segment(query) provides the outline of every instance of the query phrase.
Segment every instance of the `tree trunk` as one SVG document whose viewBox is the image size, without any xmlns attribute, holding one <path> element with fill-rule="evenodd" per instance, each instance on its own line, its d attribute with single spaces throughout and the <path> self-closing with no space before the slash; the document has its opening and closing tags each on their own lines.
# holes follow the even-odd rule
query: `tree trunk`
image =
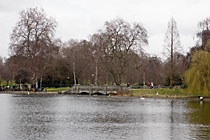
<svg viewBox="0 0 210 140">
<path fill-rule="evenodd" d="M 42 89 L 42 78 L 41 76 L 40 83 L 40 89 Z"/>
<path fill-rule="evenodd" d="M 38 89 L 38 80 L 36 75 L 36 81 L 35 79 L 36 83 L 36 89 Z"/>
<path fill-rule="evenodd" d="M 96 61 L 95 74 L 95 85 L 98 85 L 98 61 Z"/>
<path fill-rule="evenodd" d="M 74 85 L 76 85 L 76 78 L 75 67 L 75 63 L 74 61 L 73 69 L 73 73 L 74 81 Z"/>
<path fill-rule="evenodd" d="M 173 68 L 174 70 L 173 66 L 174 68 L 173 57 L 174 43 L 173 40 L 174 42 L 174 36 L 173 38 L 174 31 L 173 33 L 174 28 L 173 30 L 174 26 L 172 21 L 171 32 L 171 55 L 170 53 L 171 57 L 170 68 L 170 88 L 173 88 L 173 70 L 174 72 Z"/>
<path fill-rule="evenodd" d="M 74 56 L 73 69 L 74 83 L 75 86 L 76 84 L 76 54 L 75 50 L 76 52 L 75 47 L 73 51 L 74 51 Z"/>
</svg>

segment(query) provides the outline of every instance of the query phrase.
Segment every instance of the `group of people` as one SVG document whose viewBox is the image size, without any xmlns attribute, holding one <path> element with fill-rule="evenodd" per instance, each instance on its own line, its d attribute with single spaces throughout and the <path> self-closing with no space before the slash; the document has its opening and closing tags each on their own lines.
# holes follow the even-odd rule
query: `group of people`
<svg viewBox="0 0 210 140">
<path fill-rule="evenodd" d="M 150 82 L 149 81 L 148 86 L 150 89 L 154 88 L 153 82 Z"/>
<path fill-rule="evenodd" d="M 4 92 L 15 91 L 27 91 L 40 92 L 44 92 L 42 91 L 47 92 L 47 88 L 30 88 L 30 89 L 27 87 L 21 88 L 18 86 L 13 86 L 5 85 L 7 86 L 4 85 L 2 86 L 0 86 L 0 92 Z"/>
<path fill-rule="evenodd" d="M 153 82 L 148 82 L 150 83 L 147 83 L 148 88 L 153 89 L 154 87 L 154 86 Z M 131 84 L 127 83 L 127 87 L 130 87 L 130 85 Z M 145 84 L 144 83 L 144 85 L 145 85 Z"/>
<path fill-rule="evenodd" d="M 0 86 L 0 91 L 10 91 L 11 90 L 10 86 L 6 85 L 8 86 Z"/>
</svg>

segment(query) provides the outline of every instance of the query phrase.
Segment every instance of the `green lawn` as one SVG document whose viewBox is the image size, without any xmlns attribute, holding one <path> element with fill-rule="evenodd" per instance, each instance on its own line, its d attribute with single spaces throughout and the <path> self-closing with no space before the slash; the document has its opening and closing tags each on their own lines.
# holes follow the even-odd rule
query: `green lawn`
<svg viewBox="0 0 210 140">
<path fill-rule="evenodd" d="M 199 95 L 188 94 L 187 89 L 172 89 L 164 88 L 160 88 L 158 89 L 131 89 L 130 91 L 132 96 L 139 96 L 154 97 L 195 97 Z M 158 92 L 158 96 L 157 94 Z"/>
</svg>

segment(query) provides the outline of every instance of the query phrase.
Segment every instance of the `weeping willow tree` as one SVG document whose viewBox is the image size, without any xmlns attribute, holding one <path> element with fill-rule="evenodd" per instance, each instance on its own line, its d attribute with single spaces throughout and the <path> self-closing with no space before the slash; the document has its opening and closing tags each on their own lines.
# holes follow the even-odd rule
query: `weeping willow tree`
<svg viewBox="0 0 210 140">
<path fill-rule="evenodd" d="M 188 85 L 188 90 L 190 93 L 203 95 L 206 96 L 210 96 L 210 42 L 209 40 L 206 46 L 204 51 L 198 51 L 194 53 L 192 60 L 191 68 L 186 72 L 186 81 Z"/>
</svg>

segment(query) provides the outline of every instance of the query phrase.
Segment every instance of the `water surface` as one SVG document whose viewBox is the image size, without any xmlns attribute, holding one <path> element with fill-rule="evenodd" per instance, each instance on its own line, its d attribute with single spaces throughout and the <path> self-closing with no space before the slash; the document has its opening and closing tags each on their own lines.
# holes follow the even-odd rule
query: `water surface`
<svg viewBox="0 0 210 140">
<path fill-rule="evenodd" d="M 27 139 L 34 140 L 83 140 L 159 140 L 210 140 L 210 101 L 205 101 L 201 102 L 196 100 L 157 99 L 149 99 L 131 98 L 109 97 L 78 96 L 58 95 L 14 95 L 0 94 L 0 140 L 23 140 Z"/>
</svg>

